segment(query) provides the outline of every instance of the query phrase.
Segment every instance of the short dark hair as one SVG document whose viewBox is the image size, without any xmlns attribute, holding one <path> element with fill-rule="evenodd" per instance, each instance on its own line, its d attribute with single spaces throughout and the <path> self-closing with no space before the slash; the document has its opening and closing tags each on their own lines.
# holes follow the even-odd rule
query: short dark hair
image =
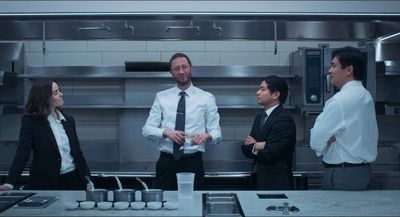
<svg viewBox="0 0 400 217">
<path fill-rule="evenodd" d="M 176 53 L 172 56 L 171 57 L 169 61 L 170 68 L 170 70 L 172 66 L 171 64 L 174 59 L 184 57 L 182 58 L 186 58 L 190 66 L 192 66 L 191 61 L 188 56 L 182 53 Z"/>
<path fill-rule="evenodd" d="M 46 117 L 51 113 L 50 106 L 51 106 L 52 94 L 52 86 L 53 82 L 57 83 L 56 81 L 48 78 L 38 78 L 40 79 L 35 80 L 30 90 L 28 100 L 25 106 L 25 113 L 33 116 Z"/>
<path fill-rule="evenodd" d="M 271 93 L 278 91 L 280 92 L 280 95 L 279 100 L 281 104 L 285 103 L 288 93 L 288 86 L 285 80 L 277 76 L 273 75 L 269 76 L 267 76 L 262 79 L 263 82 L 264 80 L 267 84 L 267 87 Z"/>
<path fill-rule="evenodd" d="M 332 59 L 336 57 L 340 63 L 343 69 L 351 65 L 353 66 L 353 74 L 355 79 L 358 80 L 363 80 L 365 71 L 364 62 L 362 54 L 360 50 L 356 48 L 349 46 L 345 46 L 347 47 L 340 48 L 333 51 L 332 55 Z"/>
</svg>

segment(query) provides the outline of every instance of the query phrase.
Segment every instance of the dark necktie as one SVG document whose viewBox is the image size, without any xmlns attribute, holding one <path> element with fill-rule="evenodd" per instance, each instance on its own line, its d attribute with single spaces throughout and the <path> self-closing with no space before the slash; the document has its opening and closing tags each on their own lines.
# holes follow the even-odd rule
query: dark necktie
<svg viewBox="0 0 400 217">
<path fill-rule="evenodd" d="M 260 118 L 260 131 L 261 133 L 265 125 L 266 121 L 268 117 L 269 116 L 265 113 L 267 112 L 263 112 Z"/>
<path fill-rule="evenodd" d="M 182 91 L 179 93 L 181 97 L 178 103 L 177 109 L 176 118 L 175 130 L 184 131 L 185 131 L 185 93 L 186 92 Z M 174 142 L 173 153 L 175 159 L 179 159 L 183 154 L 183 149 L 179 149 L 181 148 L 181 144 Z"/>
</svg>

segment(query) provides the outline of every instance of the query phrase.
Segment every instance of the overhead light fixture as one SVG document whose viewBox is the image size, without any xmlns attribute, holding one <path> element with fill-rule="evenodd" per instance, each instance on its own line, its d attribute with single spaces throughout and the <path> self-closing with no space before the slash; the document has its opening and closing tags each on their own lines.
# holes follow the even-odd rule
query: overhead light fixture
<svg viewBox="0 0 400 217">
<path fill-rule="evenodd" d="M 389 39 L 400 35 L 400 32 L 398 32 L 396 33 L 384 36 L 382 36 L 376 39 L 379 41 L 380 42 L 381 42 L 385 40 L 388 40 Z"/>
</svg>

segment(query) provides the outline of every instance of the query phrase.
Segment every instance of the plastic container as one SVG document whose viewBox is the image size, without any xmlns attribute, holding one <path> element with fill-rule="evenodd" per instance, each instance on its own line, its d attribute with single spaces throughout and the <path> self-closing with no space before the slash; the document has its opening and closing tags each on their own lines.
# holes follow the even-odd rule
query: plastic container
<svg viewBox="0 0 400 217">
<path fill-rule="evenodd" d="M 194 180 L 195 174 L 193 173 L 184 172 L 182 173 L 178 173 L 176 174 L 177 178 L 178 188 L 178 197 L 181 198 L 191 198 L 193 197 L 194 185 Z"/>
</svg>

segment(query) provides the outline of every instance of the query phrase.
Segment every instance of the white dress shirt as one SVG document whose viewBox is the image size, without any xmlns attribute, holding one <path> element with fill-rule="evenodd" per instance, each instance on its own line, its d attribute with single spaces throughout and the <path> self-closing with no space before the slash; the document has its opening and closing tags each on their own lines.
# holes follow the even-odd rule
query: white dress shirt
<svg viewBox="0 0 400 217">
<path fill-rule="evenodd" d="M 322 113 L 317 117 L 314 126 L 311 130 L 310 147 L 317 152 L 315 153 L 319 156 L 323 155 L 323 161 L 330 164 L 349 163 L 368 163 L 374 161 L 377 156 L 378 130 L 375 112 L 374 103 L 370 94 L 362 85 L 361 81 L 354 80 L 345 84 L 340 91 L 327 101 Z M 335 136 L 337 140 L 328 144 L 327 142 L 331 136 Z"/>
<path fill-rule="evenodd" d="M 218 113 L 218 109 L 216 105 L 215 98 L 212 94 L 191 85 L 188 89 L 185 90 L 186 94 L 185 99 L 186 104 L 185 127 L 185 132 L 189 134 L 198 134 L 207 133 L 211 135 L 212 139 L 211 143 L 216 144 L 220 142 L 221 138 L 221 129 L 219 123 L 220 117 Z M 147 120 L 142 130 L 144 137 L 148 139 L 159 143 L 159 150 L 168 153 L 173 153 L 173 141 L 168 138 L 163 138 L 163 133 L 165 129 L 175 130 L 176 112 L 181 90 L 176 85 L 175 87 L 159 92 L 156 95 L 155 100 L 152 106 Z M 198 145 L 193 145 L 192 147 L 184 149 L 184 153 L 205 152 L 205 147 L 203 143 Z"/>
<path fill-rule="evenodd" d="M 58 113 L 59 119 L 55 120 L 51 113 L 47 118 L 57 143 L 61 157 L 62 161 L 61 162 L 60 174 L 64 174 L 73 171 L 76 167 L 72 156 L 70 153 L 70 145 L 69 140 L 61 121 L 66 121 L 65 117 L 57 110 L 55 111 Z"/>
</svg>

